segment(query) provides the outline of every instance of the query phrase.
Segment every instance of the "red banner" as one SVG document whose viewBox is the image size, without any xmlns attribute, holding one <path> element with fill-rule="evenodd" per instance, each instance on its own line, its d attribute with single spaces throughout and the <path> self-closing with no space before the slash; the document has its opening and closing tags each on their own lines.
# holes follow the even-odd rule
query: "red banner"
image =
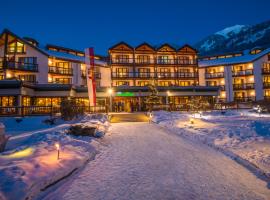
<svg viewBox="0 0 270 200">
<path fill-rule="evenodd" d="M 94 53 L 94 49 L 92 48 L 88 48 L 86 49 L 85 50 L 85 56 L 86 74 L 87 80 L 88 94 L 90 105 L 91 106 L 96 106 L 96 89 L 95 74 L 95 70 Z"/>
</svg>

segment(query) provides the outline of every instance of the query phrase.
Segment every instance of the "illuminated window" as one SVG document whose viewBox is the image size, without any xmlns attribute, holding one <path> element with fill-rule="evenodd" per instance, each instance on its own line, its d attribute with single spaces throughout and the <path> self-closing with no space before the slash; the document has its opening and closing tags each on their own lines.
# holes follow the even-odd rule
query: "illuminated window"
<svg viewBox="0 0 270 200">
<path fill-rule="evenodd" d="M 138 81 L 138 86 L 145 86 L 149 85 L 149 81 Z"/>
<path fill-rule="evenodd" d="M 36 83 L 36 75 L 19 75 L 18 78 L 23 81 L 25 82 Z"/>
<path fill-rule="evenodd" d="M 23 53 L 25 52 L 25 48 L 24 44 L 16 41 L 11 43 L 8 45 L 8 53 Z"/>
<path fill-rule="evenodd" d="M 138 63 L 150 63 L 150 56 L 146 55 L 138 55 L 137 60 Z"/>
<path fill-rule="evenodd" d="M 115 60 L 117 63 L 129 63 L 129 55 L 116 55 Z"/>
<path fill-rule="evenodd" d="M 168 64 L 169 62 L 169 56 L 161 55 L 163 56 L 158 56 L 158 64 Z"/>
<path fill-rule="evenodd" d="M 129 84 L 129 82 L 127 81 L 117 81 L 116 84 L 116 86 L 128 86 Z"/>
<path fill-rule="evenodd" d="M 179 86 L 190 86 L 190 84 L 191 86 L 190 81 L 180 81 L 179 84 Z"/>
<path fill-rule="evenodd" d="M 171 82 L 169 81 L 160 81 L 158 85 L 161 86 L 170 86 L 171 84 Z"/>
<path fill-rule="evenodd" d="M 128 77 L 129 72 L 128 68 L 117 68 L 116 71 L 116 76 L 119 77 Z"/>
</svg>

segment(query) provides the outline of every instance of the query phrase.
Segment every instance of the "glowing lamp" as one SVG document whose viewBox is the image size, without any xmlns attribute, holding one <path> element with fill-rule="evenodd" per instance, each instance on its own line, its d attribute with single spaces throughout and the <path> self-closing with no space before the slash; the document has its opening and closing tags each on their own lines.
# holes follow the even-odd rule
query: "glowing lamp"
<svg viewBox="0 0 270 200">
<path fill-rule="evenodd" d="M 61 159 L 60 158 L 60 144 L 58 143 L 56 143 L 55 146 L 57 150 L 57 160 Z"/>
<path fill-rule="evenodd" d="M 12 77 L 10 73 L 7 73 L 6 76 L 7 78 L 11 78 Z"/>
<path fill-rule="evenodd" d="M 112 88 L 109 88 L 108 91 L 109 94 L 112 94 L 113 92 Z"/>
<path fill-rule="evenodd" d="M 194 119 L 192 118 L 190 118 L 190 124 L 194 124 Z"/>
</svg>

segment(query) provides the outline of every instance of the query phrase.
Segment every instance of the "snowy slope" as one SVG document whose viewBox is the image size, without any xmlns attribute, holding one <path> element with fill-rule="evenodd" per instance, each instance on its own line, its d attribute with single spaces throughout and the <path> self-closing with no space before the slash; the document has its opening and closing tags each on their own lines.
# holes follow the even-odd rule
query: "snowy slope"
<svg viewBox="0 0 270 200">
<path fill-rule="evenodd" d="M 254 25 L 236 25 L 228 27 L 209 36 L 200 41 L 194 45 L 199 51 L 201 56 L 209 55 L 213 55 L 231 52 L 240 51 L 247 49 L 251 49 L 257 46 L 267 48 L 265 47 L 270 47 L 270 20 L 262 23 Z"/>
</svg>

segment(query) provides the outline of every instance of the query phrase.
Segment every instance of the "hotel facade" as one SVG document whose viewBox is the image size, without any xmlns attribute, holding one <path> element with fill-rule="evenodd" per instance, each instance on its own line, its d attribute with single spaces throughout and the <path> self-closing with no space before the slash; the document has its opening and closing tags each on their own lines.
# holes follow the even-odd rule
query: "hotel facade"
<svg viewBox="0 0 270 200">
<path fill-rule="evenodd" d="M 145 100 L 150 94 L 147 84 L 155 84 L 159 92 L 160 102 L 165 105 L 171 104 L 180 109 L 185 106 L 193 96 L 199 96 L 210 103 L 215 102 L 219 92 L 219 87 L 207 86 L 199 86 L 199 72 L 197 55 L 197 51 L 188 45 L 176 48 L 166 44 L 156 47 L 144 43 L 134 48 L 122 42 L 110 48 L 106 57 L 99 56 L 95 56 L 95 77 L 97 88 L 97 105 L 105 107 L 110 105 L 112 111 L 141 111 L 146 109 L 145 104 Z M 86 77 L 86 67 L 84 61 L 84 52 L 72 49 L 49 44 L 45 45 L 41 45 L 36 40 L 26 37 L 20 37 L 8 30 L 4 30 L 0 36 L 0 113 L 8 115 L 17 111 L 14 107 L 32 107 L 31 113 L 36 106 L 40 109 L 48 107 L 59 107 L 62 100 L 66 98 L 72 98 L 84 106 L 89 106 Z M 108 93 L 109 88 L 113 93 Z"/>
<path fill-rule="evenodd" d="M 220 94 L 218 97 L 218 102 L 249 102 L 260 101 L 265 100 L 266 101 L 270 100 L 270 49 L 266 49 L 254 48 L 254 49 L 241 52 L 233 53 L 224 55 L 220 55 L 208 57 L 200 58 L 199 63 L 199 81 L 200 85 L 211 86 L 220 86 L 221 90 Z"/>
</svg>

